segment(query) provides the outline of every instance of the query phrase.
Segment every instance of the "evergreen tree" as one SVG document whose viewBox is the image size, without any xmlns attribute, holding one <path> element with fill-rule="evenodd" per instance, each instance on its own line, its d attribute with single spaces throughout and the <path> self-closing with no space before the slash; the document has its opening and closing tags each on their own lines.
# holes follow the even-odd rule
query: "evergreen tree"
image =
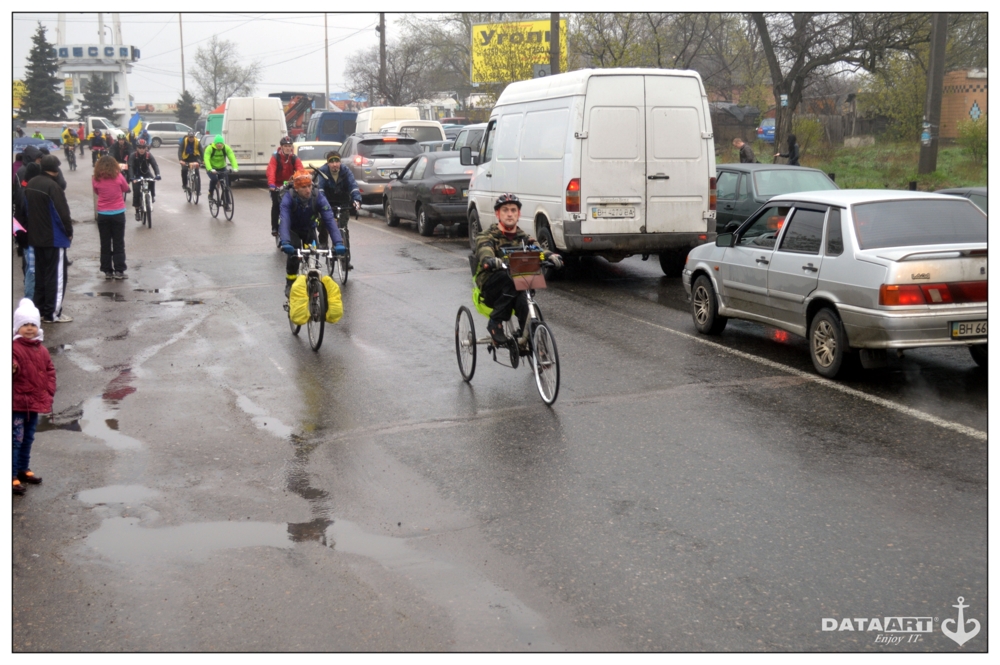
<svg viewBox="0 0 1000 665">
<path fill-rule="evenodd" d="M 81 119 L 88 116 L 97 116 L 114 119 L 116 112 L 113 106 L 113 92 L 106 78 L 99 73 L 95 73 L 89 81 L 86 92 L 84 94 L 80 112 Z"/>
<path fill-rule="evenodd" d="M 25 77 L 26 94 L 22 100 L 21 116 L 33 120 L 65 120 L 67 101 L 63 95 L 64 82 L 58 75 L 58 65 L 54 45 L 48 42 L 45 35 L 45 29 L 40 22 L 32 39 L 33 44 L 28 56 Z"/>
<path fill-rule="evenodd" d="M 177 102 L 177 116 L 178 122 L 194 127 L 199 115 L 195 108 L 195 98 L 190 92 L 184 91 Z"/>
</svg>

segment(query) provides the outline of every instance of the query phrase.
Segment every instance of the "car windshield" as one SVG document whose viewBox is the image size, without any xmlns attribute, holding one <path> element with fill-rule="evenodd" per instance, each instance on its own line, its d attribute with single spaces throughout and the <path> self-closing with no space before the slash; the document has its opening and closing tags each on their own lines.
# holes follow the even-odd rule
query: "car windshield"
<svg viewBox="0 0 1000 665">
<path fill-rule="evenodd" d="M 437 127 L 417 126 L 401 126 L 398 132 L 414 138 L 419 142 L 432 141 L 442 141 L 441 134 Z"/>
<path fill-rule="evenodd" d="M 410 139 L 402 139 L 392 141 L 376 140 L 360 142 L 357 147 L 358 152 L 362 157 L 371 158 L 414 157 L 421 154 L 421 149 L 417 141 Z"/>
<path fill-rule="evenodd" d="M 304 161 L 324 159 L 327 152 L 338 149 L 340 145 L 336 143 L 328 143 L 330 144 L 308 145 L 300 145 L 297 149 L 297 154 L 300 159 Z"/>
<path fill-rule="evenodd" d="M 899 200 L 853 205 L 854 224 L 860 249 L 963 243 L 987 243 L 987 216 L 968 201 L 912 200 Z"/>
<path fill-rule="evenodd" d="M 771 197 L 784 194 L 808 191 L 831 190 L 838 189 L 834 182 L 821 172 L 802 169 L 777 169 L 775 170 L 761 170 L 754 173 L 754 180 L 758 197 Z"/>
<path fill-rule="evenodd" d="M 467 174 L 471 175 L 473 170 L 462 165 L 460 161 L 460 157 L 449 157 L 436 160 L 434 163 L 434 174 L 439 175 L 452 175 Z"/>
<path fill-rule="evenodd" d="M 766 127 L 764 128 L 771 127 L 775 126 L 775 118 L 766 118 L 762 120 L 760 127 Z"/>
</svg>

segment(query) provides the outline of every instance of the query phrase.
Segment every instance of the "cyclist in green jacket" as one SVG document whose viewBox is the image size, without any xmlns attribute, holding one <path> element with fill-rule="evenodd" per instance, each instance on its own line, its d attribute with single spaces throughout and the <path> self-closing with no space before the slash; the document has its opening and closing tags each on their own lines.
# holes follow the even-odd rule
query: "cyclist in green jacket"
<svg viewBox="0 0 1000 665">
<path fill-rule="evenodd" d="M 220 134 L 215 136 L 213 143 L 204 150 L 204 163 L 210 179 L 209 195 L 210 199 L 214 197 L 217 183 L 220 176 L 216 171 L 223 171 L 226 167 L 227 159 L 232 168 L 233 173 L 238 172 L 239 169 L 237 161 L 231 148 L 225 144 L 223 136 Z"/>
</svg>

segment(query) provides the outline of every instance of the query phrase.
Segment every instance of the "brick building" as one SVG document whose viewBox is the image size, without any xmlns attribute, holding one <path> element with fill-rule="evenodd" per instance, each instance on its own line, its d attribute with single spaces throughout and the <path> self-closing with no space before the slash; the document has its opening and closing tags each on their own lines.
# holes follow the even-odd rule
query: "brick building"
<svg viewBox="0 0 1000 665">
<path fill-rule="evenodd" d="M 943 85 L 940 137 L 944 139 L 957 139 L 957 123 L 961 120 L 975 119 L 987 116 L 987 69 L 973 69 L 945 73 Z"/>
</svg>

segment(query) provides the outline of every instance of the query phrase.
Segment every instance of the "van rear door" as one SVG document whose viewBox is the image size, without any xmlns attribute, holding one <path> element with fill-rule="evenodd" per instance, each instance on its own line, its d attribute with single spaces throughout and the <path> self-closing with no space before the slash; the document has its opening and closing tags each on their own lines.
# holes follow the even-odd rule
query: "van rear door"
<svg viewBox="0 0 1000 665">
<path fill-rule="evenodd" d="M 644 203 L 646 190 L 645 177 L 646 152 L 645 129 L 645 98 L 643 76 L 623 75 L 619 76 L 593 76 L 589 79 L 584 110 L 583 131 L 586 136 L 581 143 L 581 230 L 582 234 L 639 233 L 645 229 L 647 212 Z M 570 183 L 562 183 L 563 189 Z"/>
<path fill-rule="evenodd" d="M 286 132 L 286 128 L 283 111 L 279 100 L 275 98 L 254 98 L 254 152 L 250 162 L 267 164 L 270 160 L 271 155 L 277 151 L 279 142 Z"/>
<path fill-rule="evenodd" d="M 226 143 L 231 147 L 238 164 L 251 163 L 254 149 L 254 111 L 252 99 L 242 98 L 230 98 L 227 102 L 227 107 L 223 119 L 225 138 Z"/>
<path fill-rule="evenodd" d="M 707 136 L 710 130 L 706 125 L 700 84 L 696 78 L 681 76 L 655 76 L 645 75 L 646 131 L 646 172 L 647 232 L 704 232 L 707 228 L 703 213 L 708 210 L 708 191 L 710 168 L 708 149 L 715 149 Z"/>
</svg>

